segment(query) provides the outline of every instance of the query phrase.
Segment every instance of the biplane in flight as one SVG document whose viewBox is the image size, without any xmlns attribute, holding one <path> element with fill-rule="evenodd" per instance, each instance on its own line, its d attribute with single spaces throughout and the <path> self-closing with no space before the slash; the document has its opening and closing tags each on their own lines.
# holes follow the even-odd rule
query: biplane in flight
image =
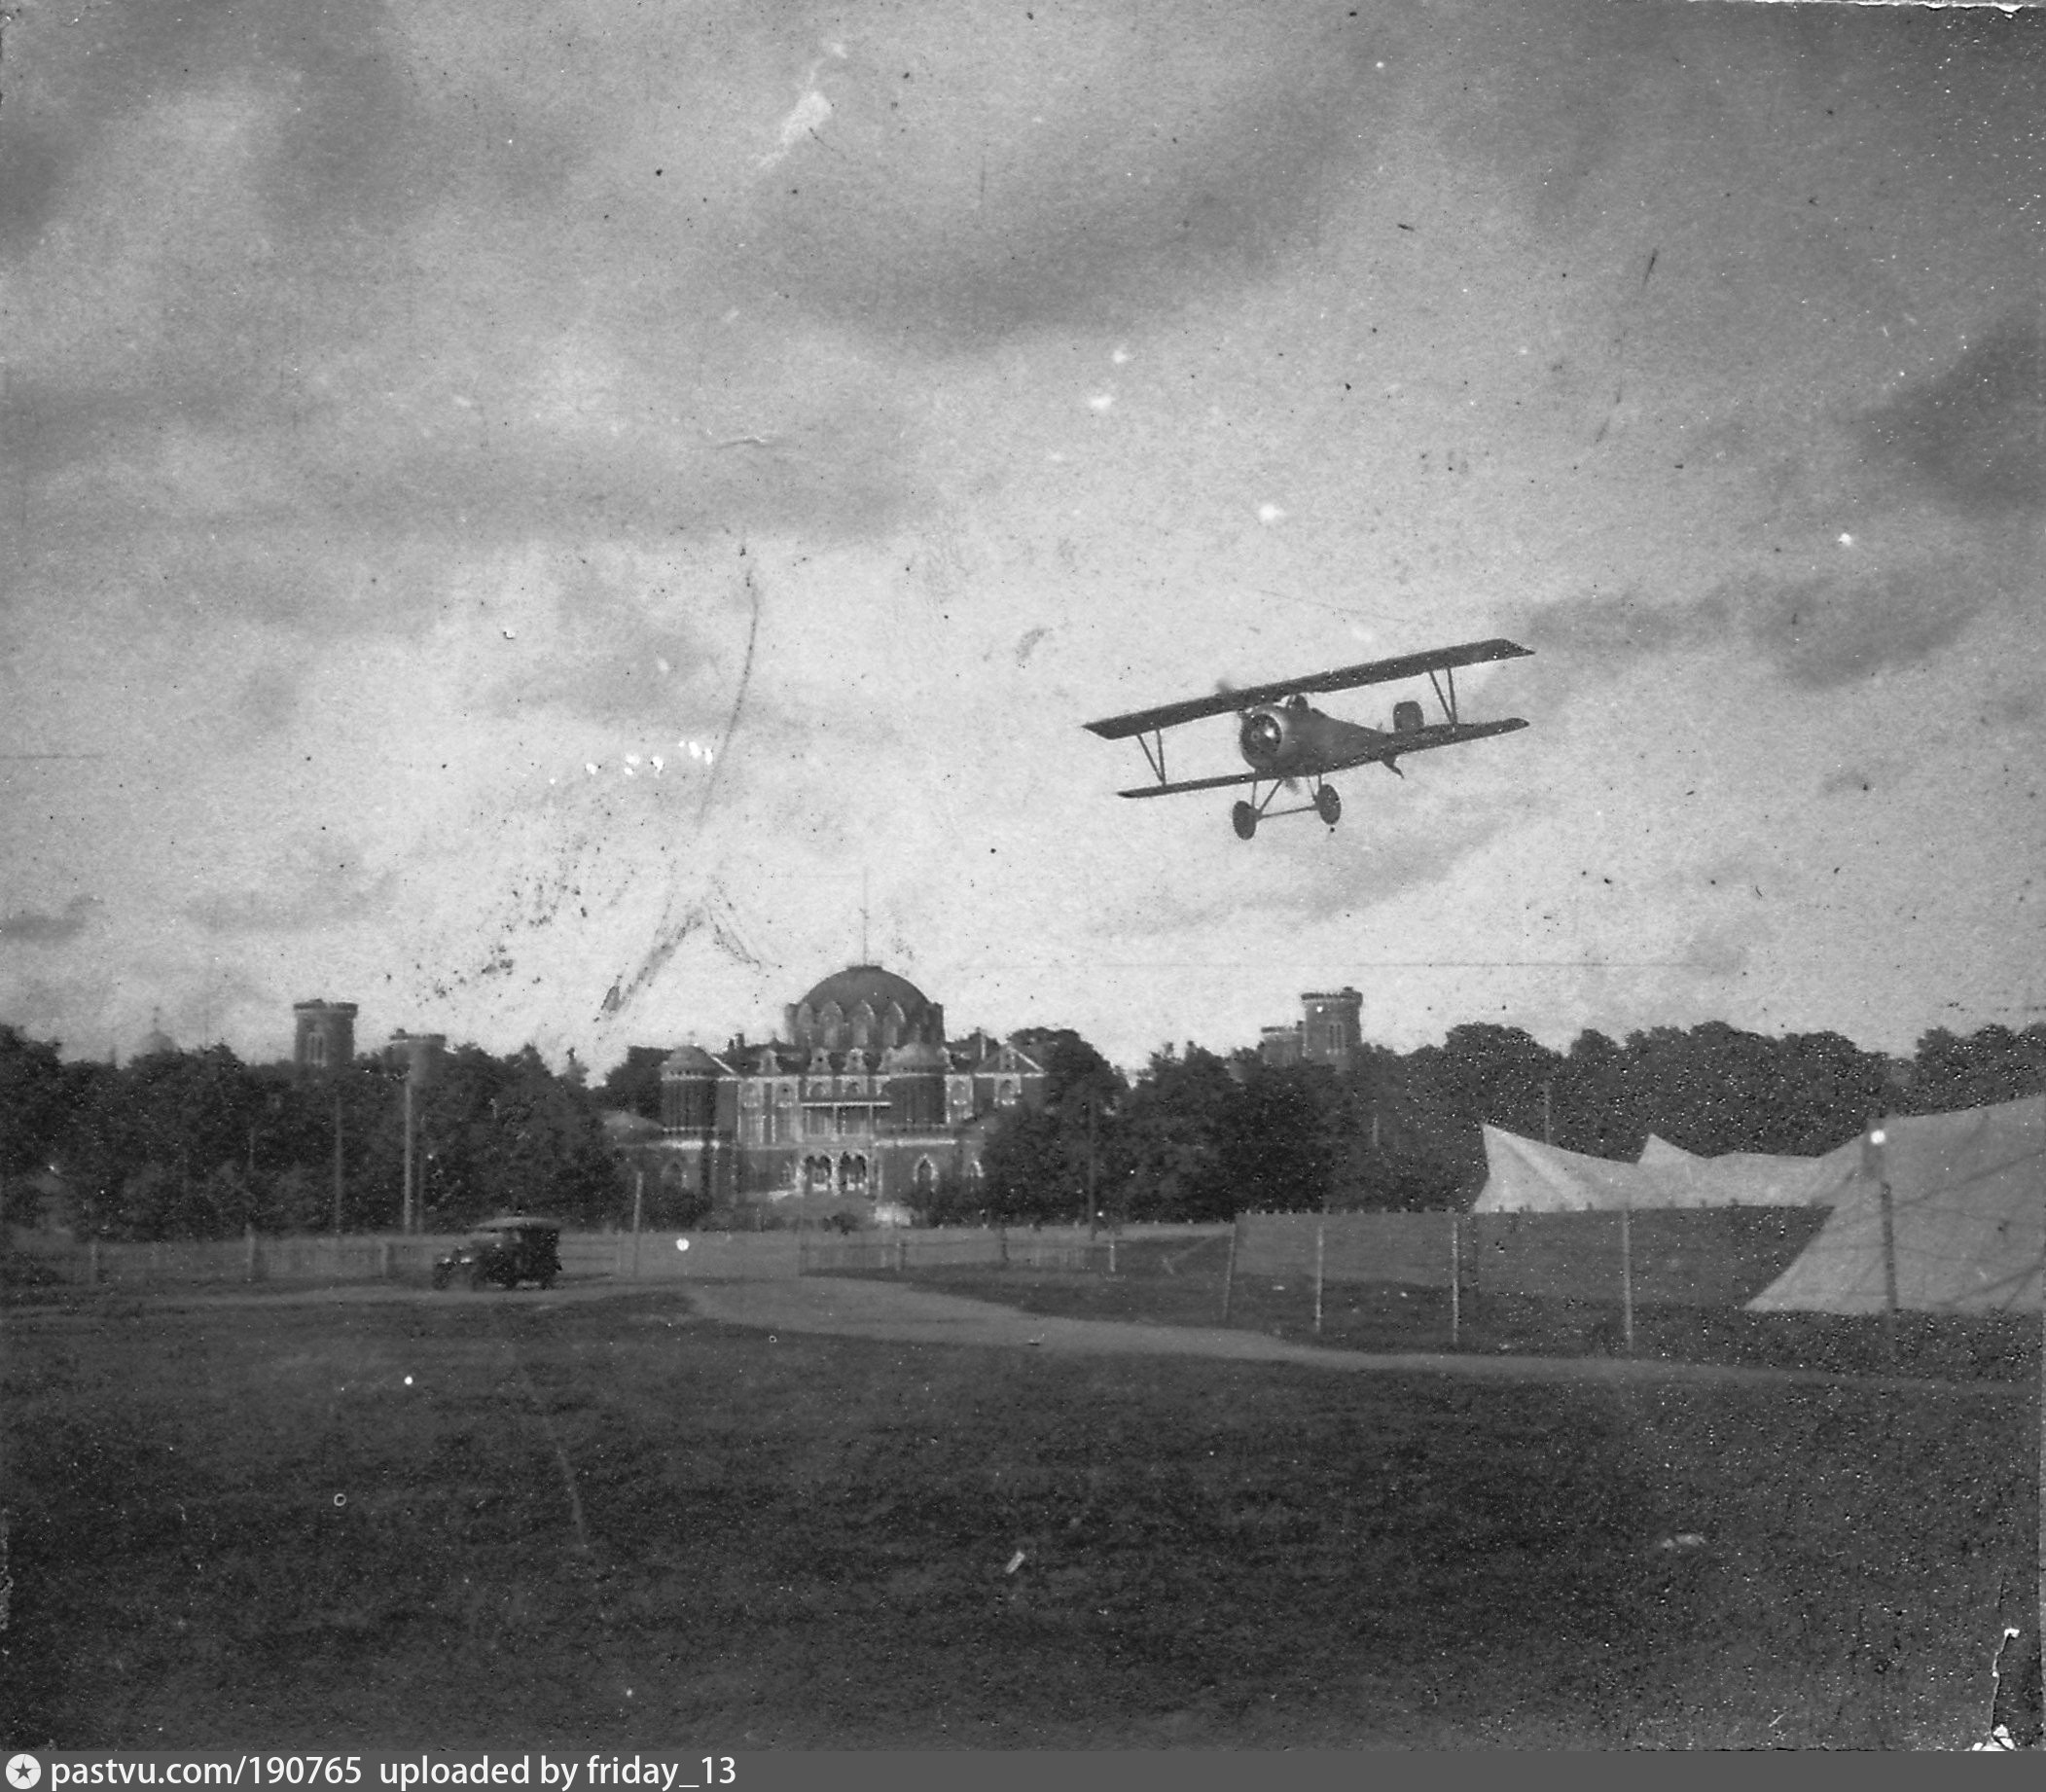
<svg viewBox="0 0 2046 1792">
<path fill-rule="evenodd" d="M 1237 835 L 1249 841 L 1264 816 L 1314 812 L 1332 828 L 1343 811 L 1339 793 L 1324 780 L 1337 772 L 1377 762 L 1400 776 L 1398 761 L 1408 754 L 1509 733 L 1528 726 L 1520 718 L 1466 723 L 1457 716 L 1454 668 L 1530 655 L 1531 650 L 1496 637 L 1235 690 L 1095 721 L 1083 726 L 1105 739 L 1136 736 L 1157 781 L 1118 793 L 1127 798 L 1149 798 L 1248 783 L 1250 796 L 1234 804 L 1232 818 Z M 1167 774 L 1164 731 L 1195 720 L 1231 713 L 1239 715 L 1238 748 L 1250 771 L 1173 782 Z M 1447 720 L 1428 724 L 1419 700 L 1396 701 L 1389 731 L 1330 717 L 1310 705 L 1309 695 L 1422 676 L 1428 676 Z M 1297 808 L 1270 809 L 1280 790 L 1308 784 L 1310 801 Z M 1272 788 L 1260 799 L 1257 788 L 1268 781 Z"/>
</svg>

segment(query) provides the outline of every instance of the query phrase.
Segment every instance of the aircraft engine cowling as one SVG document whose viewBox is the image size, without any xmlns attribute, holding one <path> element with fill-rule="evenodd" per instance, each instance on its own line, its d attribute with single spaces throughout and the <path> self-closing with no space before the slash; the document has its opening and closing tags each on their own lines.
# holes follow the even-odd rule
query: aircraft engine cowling
<svg viewBox="0 0 2046 1792">
<path fill-rule="evenodd" d="M 1296 745 L 1294 717 L 1282 707 L 1261 707 L 1244 713 L 1239 730 L 1239 748 L 1244 761 L 1257 771 L 1276 771 L 1293 757 Z"/>
</svg>

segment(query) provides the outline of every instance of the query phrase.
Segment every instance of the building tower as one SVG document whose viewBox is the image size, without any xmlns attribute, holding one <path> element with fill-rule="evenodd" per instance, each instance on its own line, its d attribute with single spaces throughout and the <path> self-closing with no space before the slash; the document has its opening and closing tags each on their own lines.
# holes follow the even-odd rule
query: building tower
<svg viewBox="0 0 2046 1792">
<path fill-rule="evenodd" d="M 1305 1062 L 1325 1064 L 1341 1072 L 1347 1069 L 1361 1045 L 1361 994 L 1354 987 L 1346 986 L 1338 992 L 1304 992 L 1301 1056 Z"/>
<path fill-rule="evenodd" d="M 1269 1068 L 1282 1068 L 1296 1066 L 1303 1060 L 1303 1030 L 1300 1021 L 1284 1025 L 1262 1027 L 1258 1052 L 1261 1062 Z"/>
<path fill-rule="evenodd" d="M 358 1009 L 356 1004 L 313 1000 L 295 1004 L 296 1029 L 293 1062 L 300 1072 L 326 1073 L 349 1067 L 354 1057 L 354 1023 Z"/>
</svg>

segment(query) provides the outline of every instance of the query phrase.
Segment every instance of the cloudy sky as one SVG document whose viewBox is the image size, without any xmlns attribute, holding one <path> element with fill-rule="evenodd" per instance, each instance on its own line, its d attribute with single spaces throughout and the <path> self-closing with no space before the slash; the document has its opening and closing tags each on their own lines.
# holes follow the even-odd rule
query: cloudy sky
<svg viewBox="0 0 2046 1792">
<path fill-rule="evenodd" d="M 1980 11 L 1686 4 L 1028 0 L 949 5 L 483 0 L 85 1 L 14 18 L 1 61 L 0 1016 L 85 1056 L 130 1050 L 151 1023 L 265 1058 L 288 1049 L 293 1000 L 353 999 L 366 1046 L 402 1026 L 608 1063 L 628 1045 L 754 1033 L 866 944 L 970 1025 L 1072 1024 L 1131 1065 L 1167 1039 L 1244 1044 L 1312 988 L 1356 985 L 1369 1035 L 1404 1051 L 1467 1019 L 1519 1023 L 1547 1041 L 1712 1019 L 1906 1051 L 1922 1030 L 2043 1017 L 2040 255 L 2042 19 Z M 1459 679 L 1466 716 L 1525 715 L 1528 731 L 1344 778 L 1340 828 L 1298 816 L 1238 841 L 1224 792 L 1127 804 L 1142 760 L 1081 723 L 1215 688 L 1499 633 L 1537 655 Z M 1170 737 L 1175 772 L 1239 770 L 1227 718 Z M 1322 700 L 1382 724 L 1398 687 Z"/>
</svg>

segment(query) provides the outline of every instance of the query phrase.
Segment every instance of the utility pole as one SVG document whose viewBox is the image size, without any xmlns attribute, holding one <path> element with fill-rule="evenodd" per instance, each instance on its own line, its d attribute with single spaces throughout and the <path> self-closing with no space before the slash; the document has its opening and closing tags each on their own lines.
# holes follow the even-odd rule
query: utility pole
<svg viewBox="0 0 2046 1792">
<path fill-rule="evenodd" d="M 343 1158 L 342 1151 L 342 1118 L 341 1092 L 338 1082 L 334 1091 L 334 1154 L 333 1166 L 334 1188 L 334 1230 L 338 1240 L 342 1231 Z"/>
<path fill-rule="evenodd" d="M 1098 1224 L 1096 1158 L 1095 1141 L 1095 1101 L 1091 1096 L 1087 1104 L 1088 1128 L 1088 1162 L 1087 1194 L 1091 1241 L 1097 1236 Z"/>
<path fill-rule="evenodd" d="M 1886 1133 L 1881 1125 L 1871 1124 L 1864 1136 L 1862 1152 L 1862 1171 L 1876 1181 L 1878 1188 L 1884 1282 L 1884 1332 L 1885 1353 L 1892 1368 L 1896 1362 L 1899 1296 L 1897 1279 L 1892 1189 L 1886 1166 Z"/>
<path fill-rule="evenodd" d="M 415 1137 L 413 1077 L 409 1070 L 404 1082 L 403 1096 L 403 1159 L 401 1209 L 401 1234 L 410 1235 L 415 1230 L 414 1209 L 414 1145 Z"/>
</svg>

